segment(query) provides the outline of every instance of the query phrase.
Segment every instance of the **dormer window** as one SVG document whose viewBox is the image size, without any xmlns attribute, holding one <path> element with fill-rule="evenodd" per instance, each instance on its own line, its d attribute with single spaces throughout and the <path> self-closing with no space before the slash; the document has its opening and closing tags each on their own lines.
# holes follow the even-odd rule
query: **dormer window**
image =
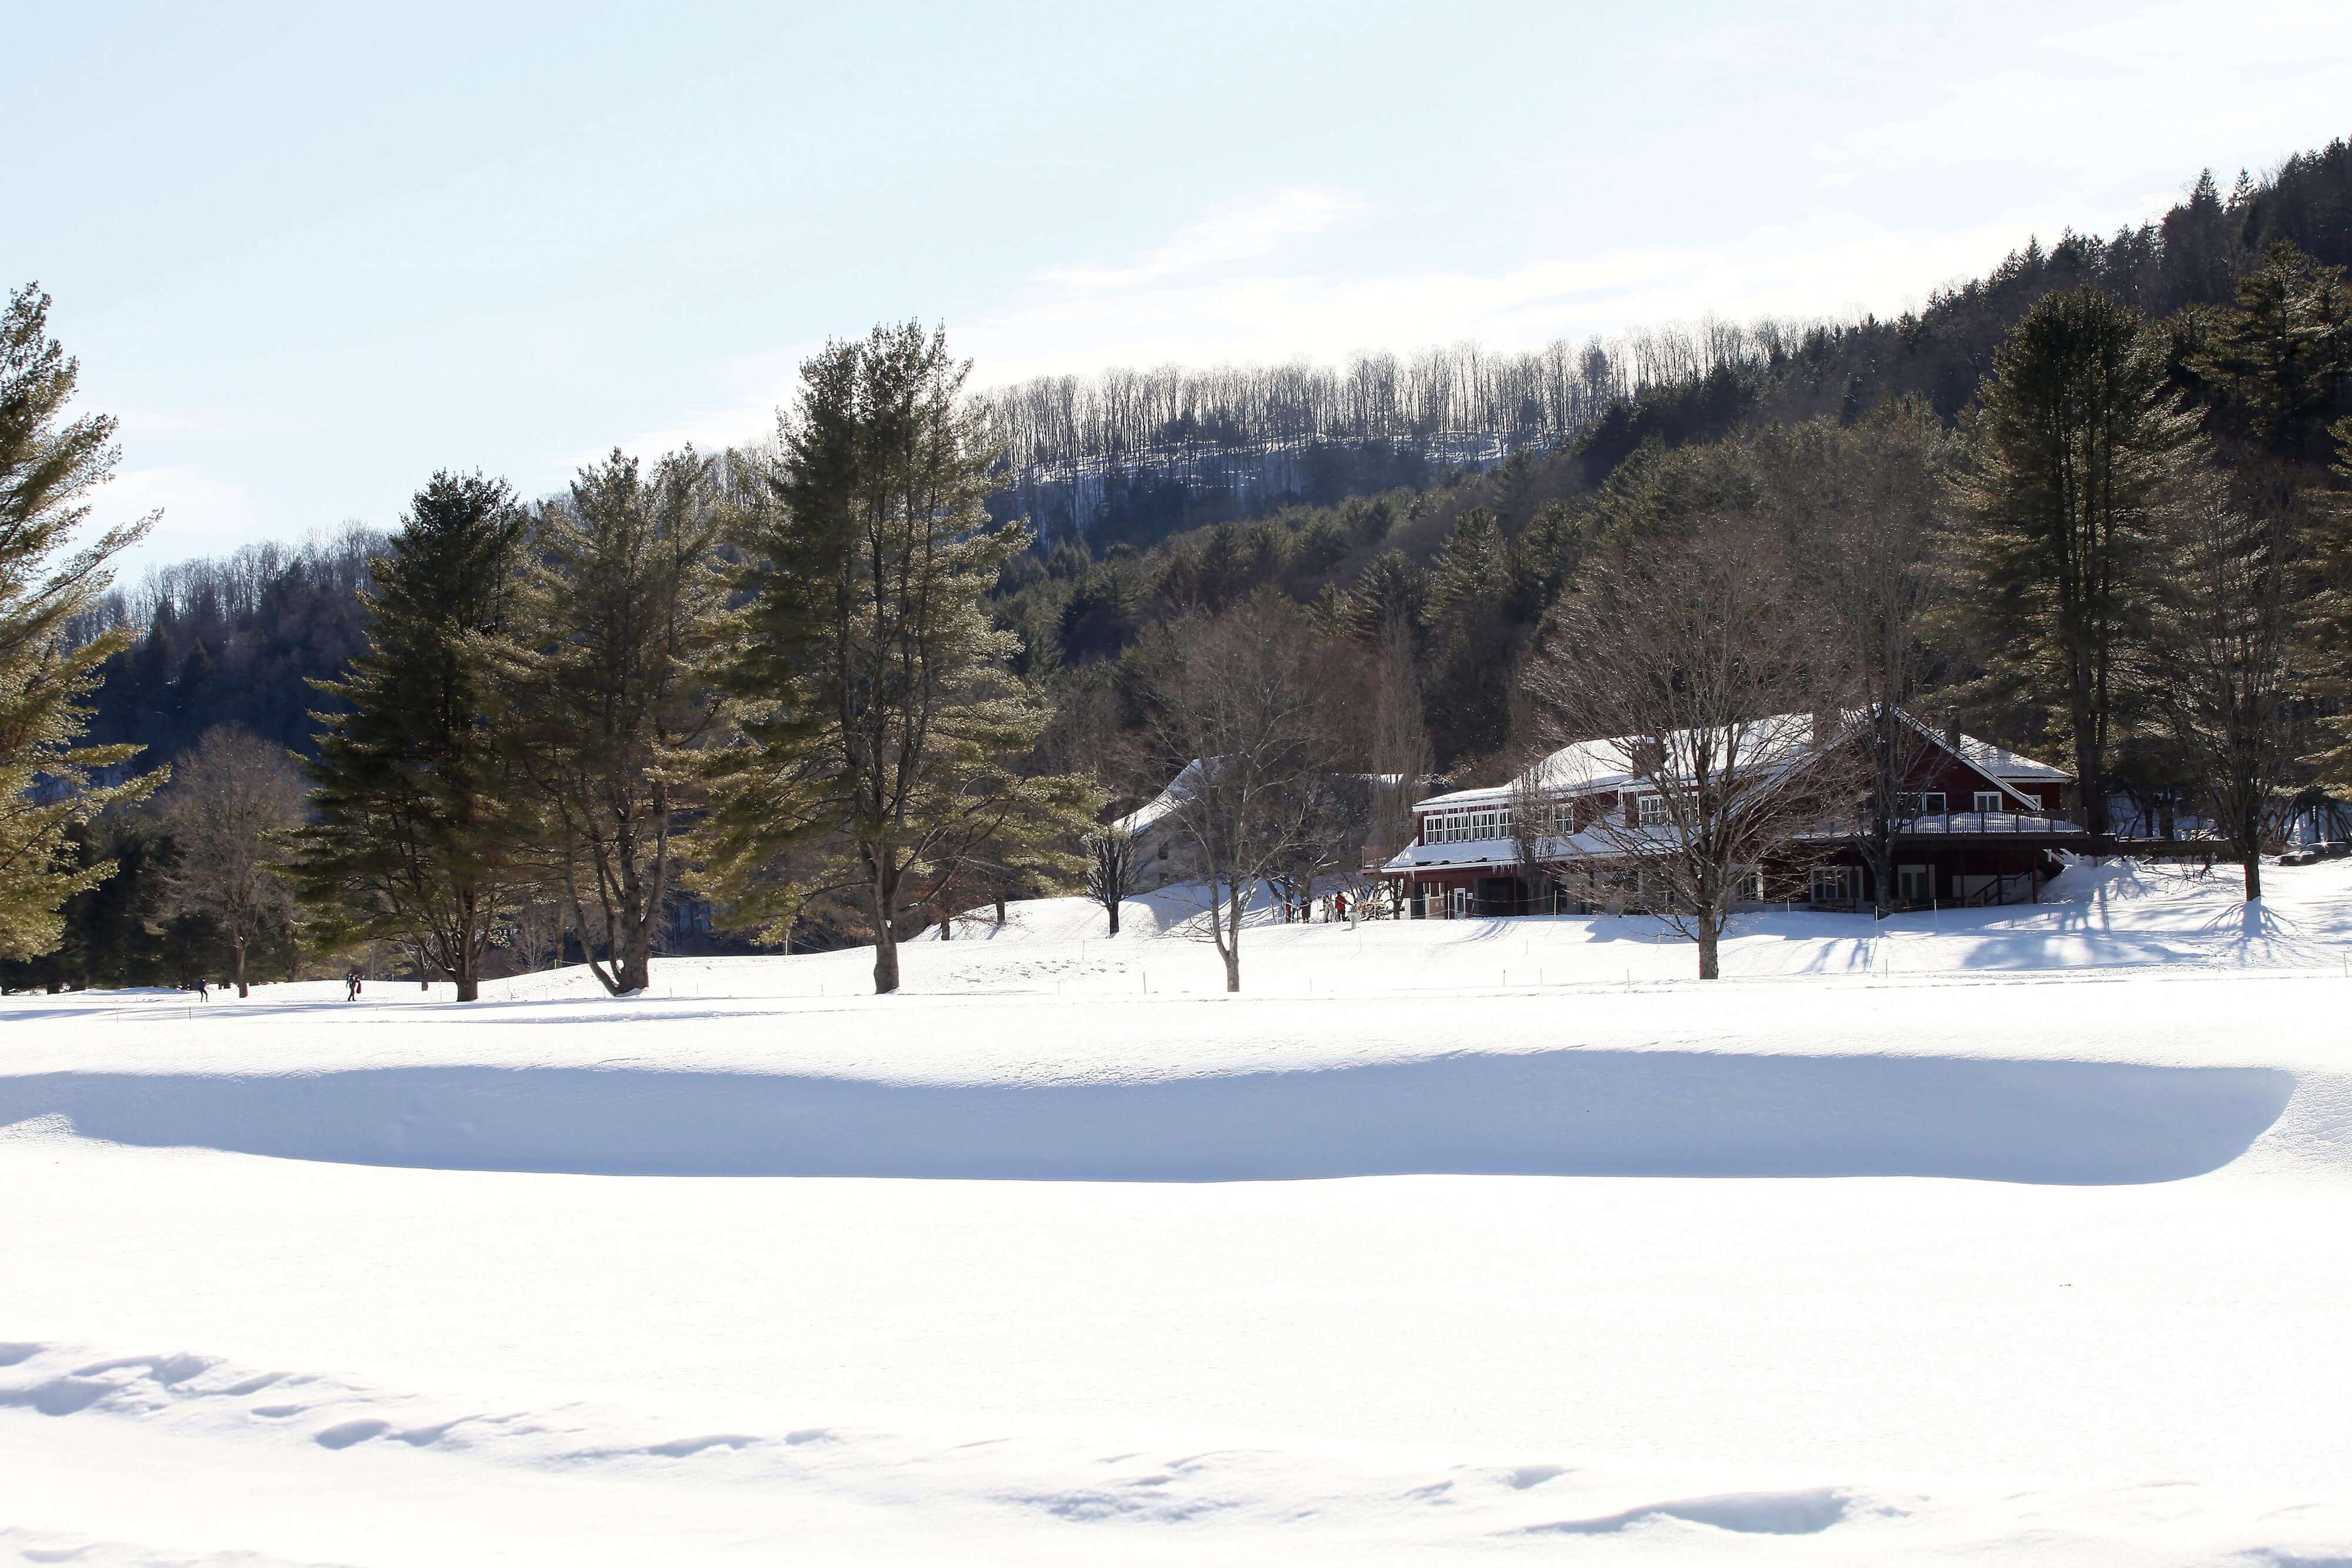
<svg viewBox="0 0 2352 1568">
<path fill-rule="evenodd" d="M 1637 801 L 1638 823 L 1644 828 L 1660 827 L 1665 825 L 1668 820 L 1667 810 L 1662 795 L 1653 793 L 1639 796 Z"/>
</svg>

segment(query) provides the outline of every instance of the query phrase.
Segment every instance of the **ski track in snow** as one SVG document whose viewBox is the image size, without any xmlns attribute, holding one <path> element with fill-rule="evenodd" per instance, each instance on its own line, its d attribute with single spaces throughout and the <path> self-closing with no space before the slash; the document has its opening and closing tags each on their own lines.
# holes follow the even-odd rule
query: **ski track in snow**
<svg viewBox="0 0 2352 1568">
<path fill-rule="evenodd" d="M 2352 1563 L 2352 864 L 2273 871 L 2268 907 L 2247 915 L 2222 876 L 2077 867 L 2045 906 L 1915 917 L 1752 916 L 1727 946 L 1725 983 L 1685 982 L 1691 950 L 1639 919 L 1252 927 L 1241 998 L 1227 998 L 1178 894 L 1135 902 L 1115 943 L 1081 900 L 1042 901 L 908 949 L 908 995 L 860 997 L 863 956 L 659 961 L 649 995 L 607 1000 L 583 970 L 493 983 L 477 1007 L 379 983 L 352 1009 L 335 985 L 276 987 L 199 1007 L 171 992 L 0 1001 L 0 1563 L 246 1565 L 507 1562 L 1417 1562 L 1455 1559 Z"/>
</svg>

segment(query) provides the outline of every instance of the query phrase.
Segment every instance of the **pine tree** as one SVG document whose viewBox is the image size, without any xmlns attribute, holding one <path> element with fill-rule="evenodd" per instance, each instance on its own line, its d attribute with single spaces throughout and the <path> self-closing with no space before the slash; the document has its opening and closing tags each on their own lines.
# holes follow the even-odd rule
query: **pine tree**
<svg viewBox="0 0 2352 1568">
<path fill-rule="evenodd" d="M 814 894 L 854 895 L 873 929 L 877 992 L 898 988 L 898 945 L 908 922 L 978 861 L 1014 864 L 1019 844 L 1084 832 L 1089 791 L 1076 777 L 1028 773 L 1046 716 L 1039 694 L 1012 674 L 1017 637 L 992 624 L 982 600 L 1030 538 L 1024 526 L 990 528 L 984 507 L 993 458 L 982 417 L 961 394 L 969 367 L 950 358 L 943 335 L 910 323 L 829 347 L 804 365 L 797 408 L 736 532 L 745 568 L 728 674 L 740 740 L 710 759 L 713 797 L 709 863 L 714 888 L 779 936 Z"/>
<path fill-rule="evenodd" d="M 2270 455 L 2284 459 L 2325 458 L 2326 424 L 2339 392 L 2352 376 L 2352 293 L 2340 268 L 2322 264 L 2285 241 L 2273 245 L 2261 265 L 2241 279 L 2234 307 L 2197 313 L 2204 325 L 2203 340 L 2190 355 L 2190 368 L 2208 383 L 2224 428 Z"/>
<path fill-rule="evenodd" d="M 719 698 L 709 672 L 726 593 L 725 571 L 716 557 L 719 518 L 708 493 L 708 464 L 689 450 L 663 458 L 648 474 L 619 451 L 574 478 L 567 501 L 541 508 L 519 601 L 506 674 L 508 734 L 541 802 L 570 918 L 593 974 L 614 995 L 647 986 L 653 937 L 675 880 L 678 817 L 701 802 L 692 751 L 717 719 Z"/>
<path fill-rule="evenodd" d="M 374 561 L 368 649 L 344 680 L 314 682 L 320 691 L 350 704 L 350 713 L 320 716 L 320 757 L 312 770 L 318 821 L 302 835 L 297 889 L 331 946 L 368 938 L 397 938 L 455 981 L 459 1001 L 477 999 L 484 958 L 532 870 L 528 852 L 537 828 L 494 721 L 499 641 L 512 631 L 520 550 L 527 521 L 503 481 L 443 472 L 418 493 L 387 554 Z"/>
<path fill-rule="evenodd" d="M 2323 783 L 2344 794 L 2352 794 L 2352 415 L 2335 423 L 2332 433 L 2336 450 L 2334 472 L 2340 486 L 2326 497 L 2316 538 L 2320 590 L 2310 604 L 2302 649 L 2302 689 L 2327 714 L 2318 721 L 2326 739 L 2311 761 Z"/>
<path fill-rule="evenodd" d="M 1521 644 L 1509 610 L 1515 578 L 1514 554 L 1493 512 L 1479 507 L 1464 513 L 1431 569 L 1425 618 L 1429 634 L 1430 707 L 1438 756 L 1450 759 L 1489 753 L 1502 746 L 1507 736 L 1512 669 Z"/>
<path fill-rule="evenodd" d="M 77 549 L 68 544 L 89 513 L 87 497 L 110 476 L 117 458 L 111 420 L 100 415 L 64 417 L 78 383 L 78 366 L 47 334 L 48 297 L 28 285 L 11 295 L 0 318 L 0 958 L 30 957 L 50 951 L 63 936 L 59 912 L 68 899 L 100 883 L 115 870 L 112 862 L 77 855 L 69 835 L 108 807 L 143 799 L 164 779 L 162 770 L 107 786 L 95 782 L 102 771 L 121 768 L 142 748 L 137 746 L 83 747 L 89 715 L 83 704 L 97 686 L 102 664 L 130 643 L 123 628 L 87 638 L 76 622 L 95 608 L 110 580 L 108 562 L 151 528 L 152 517 L 107 530 Z"/>
<path fill-rule="evenodd" d="M 1964 488 L 1971 514 L 1959 543 L 1977 578 L 1969 611 L 1983 625 L 1996 676 L 2050 694 L 2073 747 L 2087 829 L 2106 831 L 2106 774 L 2130 651 L 2143 640 L 2151 609 L 2151 544 L 2158 515 L 2185 473 L 2194 422 L 2164 396 L 2162 358 L 2143 337 L 2138 313 L 2095 287 L 2049 295 L 2032 308 L 2000 348 L 1968 429 L 1969 465 Z"/>
<path fill-rule="evenodd" d="M 2276 791 L 2285 783 L 2294 755 L 2294 649 L 2302 609 L 2295 593 L 2292 532 L 2284 511 L 2251 511 L 2233 504 L 2224 475 L 2198 472 L 2163 517 L 2163 562 L 2156 625 L 2144 675 L 2150 705 L 2196 785 L 2205 814 L 2229 841 L 2242 869 L 2245 899 L 2262 897 L 2260 857 Z"/>
</svg>

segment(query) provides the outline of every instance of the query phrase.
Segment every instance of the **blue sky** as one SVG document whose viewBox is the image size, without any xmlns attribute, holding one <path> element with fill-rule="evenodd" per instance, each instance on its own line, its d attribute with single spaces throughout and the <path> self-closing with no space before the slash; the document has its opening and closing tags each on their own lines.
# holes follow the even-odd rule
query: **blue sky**
<svg viewBox="0 0 2352 1568">
<path fill-rule="evenodd" d="M 0 128 L 20 157 L 0 210 L 0 281 L 37 278 L 56 298 L 52 325 L 83 363 L 86 404 L 120 416 L 124 459 L 105 513 L 166 512 L 142 565 L 360 520 L 388 524 L 435 467 L 483 467 L 541 495 L 603 448 L 722 443 L 760 434 L 808 349 L 884 319 L 941 319 L 983 383 L 1118 363 L 1327 358 L 1471 339 L 1507 349 L 1698 317 L 1897 310 L 2024 239 L 2153 216 L 2206 164 L 2222 179 L 2352 131 L 2352 7 L 2310 5 L 1878 6 L 1226 5 L 1173 6 L 341 6 L 23 5 L 7 24 L 13 64 Z"/>
</svg>

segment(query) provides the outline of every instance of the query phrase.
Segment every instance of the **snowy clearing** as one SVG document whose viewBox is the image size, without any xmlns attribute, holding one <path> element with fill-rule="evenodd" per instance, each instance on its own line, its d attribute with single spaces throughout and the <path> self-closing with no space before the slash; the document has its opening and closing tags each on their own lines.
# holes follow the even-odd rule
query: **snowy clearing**
<svg viewBox="0 0 2352 1568">
<path fill-rule="evenodd" d="M 176 993 L 0 999 L 0 1562 L 161 1564 L 736 1562 L 1612 1561 L 2315 1563 L 2352 1557 L 2352 863 L 2273 871 L 2270 906 L 2246 919 L 2227 876 L 2077 867 L 2047 905 L 1913 917 L 1759 916 L 1725 945 L 1726 982 L 1686 982 L 1691 950 L 1641 920 L 1570 919 L 1253 928 L 1237 999 L 1169 897 L 1134 904 L 1115 943 L 1090 904 L 1049 900 L 906 952 L 909 995 L 861 997 L 865 956 L 657 962 L 653 995 L 610 1001 L 578 970 L 495 984 L 481 1005 L 386 985 L 350 1006 L 331 982 L 193 1005 Z"/>
</svg>

